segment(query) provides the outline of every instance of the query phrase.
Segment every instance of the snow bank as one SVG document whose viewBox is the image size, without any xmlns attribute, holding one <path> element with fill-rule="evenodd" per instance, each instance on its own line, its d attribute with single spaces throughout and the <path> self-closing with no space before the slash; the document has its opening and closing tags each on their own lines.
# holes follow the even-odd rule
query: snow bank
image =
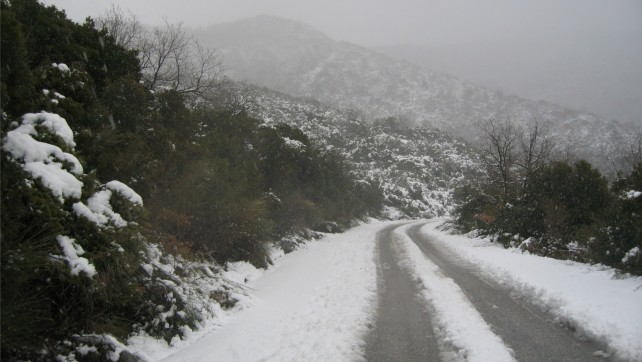
<svg viewBox="0 0 642 362">
<path fill-rule="evenodd" d="M 515 249 L 504 249 L 497 245 L 481 239 L 473 239 L 463 236 L 450 235 L 436 228 L 442 223 L 432 222 L 421 228 L 421 232 L 435 241 L 476 266 L 483 275 L 494 280 L 550 310 L 561 321 L 570 323 L 590 337 L 607 344 L 610 352 L 614 352 L 617 357 L 626 360 L 642 361 L 642 314 L 640 310 L 642 303 L 642 278 L 618 275 L 614 269 L 596 265 L 591 265 L 524 254 Z"/>
<path fill-rule="evenodd" d="M 382 225 L 380 221 L 352 229 L 344 234 L 330 235 L 320 240 L 310 242 L 300 249 L 285 255 L 262 276 L 252 281 L 257 275 L 239 265 L 234 267 L 235 279 L 245 281 L 254 291 L 254 297 L 246 302 L 249 307 L 241 312 L 216 321 L 222 325 L 214 326 L 211 332 L 195 341 L 183 342 L 182 348 L 165 361 L 210 361 L 214 358 L 218 361 L 350 361 L 362 359 L 364 344 L 363 340 L 368 331 L 368 323 L 372 321 L 371 313 L 375 310 L 377 286 L 374 258 L 375 236 Z M 161 359 L 168 351 L 146 351 L 153 360 Z"/>
<path fill-rule="evenodd" d="M 393 241 L 400 246 L 400 265 L 407 269 L 423 290 L 420 295 L 435 311 L 434 316 L 436 324 L 437 334 L 441 346 L 452 347 L 456 350 L 457 356 L 448 356 L 448 351 L 442 351 L 447 359 L 462 359 L 470 362 L 503 361 L 515 361 L 512 355 L 512 350 L 504 344 L 500 337 L 493 333 L 488 325 L 457 284 L 451 279 L 443 275 L 438 266 L 424 256 L 416 244 L 406 235 L 406 231 L 411 225 L 399 228 L 392 233 Z"/>
</svg>

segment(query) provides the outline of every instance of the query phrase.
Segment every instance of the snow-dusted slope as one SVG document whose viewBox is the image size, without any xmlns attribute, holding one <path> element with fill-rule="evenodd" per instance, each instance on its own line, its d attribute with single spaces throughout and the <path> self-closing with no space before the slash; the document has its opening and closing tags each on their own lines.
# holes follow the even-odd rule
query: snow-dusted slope
<svg viewBox="0 0 642 362">
<path fill-rule="evenodd" d="M 411 217 L 424 216 L 441 216 L 449 214 L 453 207 L 452 190 L 466 179 L 477 177 L 481 174 L 473 150 L 467 143 L 444 132 L 425 126 L 412 126 L 395 119 L 387 119 L 371 122 L 364 120 L 362 115 L 355 112 L 337 110 L 314 101 L 291 97 L 281 93 L 247 85 L 231 84 L 231 88 L 244 102 L 244 107 L 253 115 L 266 121 L 268 125 L 287 123 L 299 127 L 316 142 L 341 153 L 352 163 L 363 179 L 381 181 L 387 205 Z"/>
<path fill-rule="evenodd" d="M 229 266 L 239 283 L 247 286 L 252 297 L 239 302 L 245 309 L 231 314 L 221 315 L 206 328 L 184 341 L 179 341 L 171 347 L 145 339 L 135 339 L 133 348 L 150 361 L 204 361 L 343 361 L 358 360 L 362 353 L 364 337 L 367 333 L 372 311 L 376 303 L 377 275 L 373 258 L 375 233 L 384 225 L 376 220 L 342 234 L 330 235 L 318 241 L 313 241 L 296 251 L 279 258 L 274 266 L 262 274 L 247 263 L 239 263 Z"/>
<path fill-rule="evenodd" d="M 475 123 L 489 118 L 510 119 L 518 123 L 530 122 L 535 118 L 549 121 L 563 151 L 572 151 L 579 157 L 586 158 L 606 170 L 611 164 L 609 157 L 616 153 L 623 137 L 628 131 L 616 122 L 603 120 L 594 115 L 566 109 L 549 103 L 529 101 L 515 96 L 508 96 L 450 76 L 412 65 L 355 45 L 334 41 L 308 26 L 297 22 L 266 16 L 211 27 L 197 31 L 195 35 L 207 45 L 218 49 L 223 56 L 228 74 L 232 79 L 248 81 L 296 96 L 314 98 L 339 108 L 360 110 L 369 119 L 390 116 L 398 116 L 441 129 L 471 140 L 477 137 Z"/>
</svg>

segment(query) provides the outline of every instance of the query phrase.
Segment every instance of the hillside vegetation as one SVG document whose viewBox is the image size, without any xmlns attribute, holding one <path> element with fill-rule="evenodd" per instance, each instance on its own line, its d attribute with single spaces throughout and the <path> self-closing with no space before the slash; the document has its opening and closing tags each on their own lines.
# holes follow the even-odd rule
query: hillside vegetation
<svg viewBox="0 0 642 362">
<path fill-rule="evenodd" d="M 560 154 L 571 153 L 578 159 L 586 159 L 611 178 L 619 168 L 622 154 L 630 142 L 630 136 L 634 130 L 616 121 L 602 119 L 592 114 L 568 109 L 546 102 L 529 100 L 479 86 L 470 82 L 387 56 L 357 45 L 336 41 L 303 23 L 271 16 L 259 16 L 254 18 L 216 25 L 195 31 L 195 36 L 208 46 L 217 48 L 227 61 L 227 73 L 231 79 L 250 82 L 292 95 L 313 98 L 339 109 L 355 109 L 370 119 L 394 117 L 412 123 L 439 129 L 472 142 L 479 141 L 476 124 L 487 119 L 508 120 L 526 127 L 534 118 L 547 121 L 552 134 L 556 136 Z"/>
<path fill-rule="evenodd" d="M 557 124 L 557 137 L 579 136 L 559 147 L 568 154 L 582 141 L 597 146 L 584 154 L 612 156 L 624 130 L 595 117 L 510 97 L 405 64 L 349 44 L 337 43 L 299 23 L 263 18 L 219 28 L 215 40 L 244 47 L 249 40 L 250 52 L 223 46 L 219 53 L 204 46 L 177 23 L 149 29 L 116 17 L 73 23 L 63 12 L 33 0 L 0 0 L 1 8 L 1 243 L 1 359 L 6 360 L 137 360 L 124 343 L 133 335 L 153 336 L 172 345 L 224 309 L 233 307 L 247 291 L 222 275 L 237 262 L 248 262 L 259 268 L 268 267 L 273 247 L 289 252 L 319 232 L 338 232 L 369 216 L 398 219 L 455 215 L 461 230 L 484 232 L 503 244 L 541 255 L 603 263 L 641 274 L 642 172 L 639 160 L 612 185 L 587 161 L 558 161 L 547 149 L 540 157 L 528 152 L 528 132 L 518 129 L 537 112 Z M 506 162 L 494 163 L 494 145 L 473 125 L 491 115 L 515 118 L 516 127 L 506 135 L 512 144 Z M 274 86 L 277 91 L 221 77 L 222 58 L 232 66 L 231 75 Z M 482 146 L 476 148 L 445 131 L 461 129 L 460 136 L 481 135 Z M 266 33 L 262 42 L 250 41 L 258 32 Z"/>
<path fill-rule="evenodd" d="M 279 92 L 246 84 L 233 83 L 226 87 L 235 99 L 242 100 L 244 109 L 271 124 L 286 122 L 304 131 L 320 146 L 343 154 L 352 165 L 359 178 L 380 184 L 383 190 L 387 216 L 395 218 L 408 218 L 442 216 L 450 215 L 455 206 L 452 189 L 465 184 L 466 180 L 478 178 L 482 173 L 475 150 L 464 141 L 432 127 L 410 124 L 399 118 L 392 117 L 370 120 L 360 112 L 352 110 L 338 110 L 313 100 L 293 97 Z"/>
<path fill-rule="evenodd" d="M 481 160 L 485 170 L 484 177 L 469 181 L 467 185 L 456 190 L 455 197 L 459 204 L 455 213 L 457 224 L 465 231 L 478 230 L 506 246 L 549 257 L 604 264 L 640 275 L 642 271 L 642 157 L 640 148 L 630 156 L 634 161 L 631 172 L 619 174 L 618 180 L 610 185 L 604 176 L 586 160 L 571 162 L 550 158 L 553 144 L 549 135 L 537 123 L 523 131 L 510 122 L 488 121 L 482 129 L 482 136 L 486 141 L 480 149 Z"/>
<path fill-rule="evenodd" d="M 57 356 L 118 359 L 124 351 L 120 342 L 133 333 L 143 332 L 168 340 L 182 337 L 186 327 L 193 328 L 210 313 L 209 304 L 216 301 L 223 307 L 233 304 L 227 283 L 216 278 L 217 271 L 230 261 L 248 261 L 262 268 L 270 263 L 268 248 L 286 236 L 313 230 L 334 231 L 381 208 L 382 195 L 377 183 L 357 179 L 342 155 L 316 146 L 300 129 L 284 124 L 267 124 L 241 110 L 209 103 L 205 94 L 196 94 L 185 89 L 150 84 L 149 69 L 142 66 L 139 52 L 121 47 L 108 32 L 99 30 L 91 19 L 76 25 L 55 7 L 46 7 L 34 0 L 2 1 L 2 276 L 2 359 L 52 360 Z M 210 279 L 207 287 L 192 281 L 202 278 Z M 283 245 L 290 251 L 296 244 Z"/>
</svg>

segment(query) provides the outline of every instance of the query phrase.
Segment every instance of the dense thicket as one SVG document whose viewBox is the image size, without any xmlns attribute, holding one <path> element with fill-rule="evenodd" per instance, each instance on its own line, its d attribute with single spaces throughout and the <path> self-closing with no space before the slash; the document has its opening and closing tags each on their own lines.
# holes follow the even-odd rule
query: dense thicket
<svg viewBox="0 0 642 362">
<path fill-rule="evenodd" d="M 306 228 L 332 230 L 379 209 L 382 201 L 379 185 L 355 179 L 342 156 L 316 147 L 301 130 L 285 125 L 269 127 L 238 109 L 214 108 L 203 102 L 186 102 L 184 95 L 175 90 L 150 91 L 143 83 L 136 51 L 121 48 L 106 31 L 96 30 L 91 19 L 81 25 L 68 21 L 63 12 L 32 0 L 2 1 L 1 103 L 2 109 L 2 306 L 2 358 L 49 359 L 67 337 L 106 333 L 123 338 L 138 328 L 169 339 L 180 332 L 179 324 L 193 325 L 194 321 L 167 320 L 160 325 L 149 322 L 160 312 L 156 305 L 167 305 L 167 287 L 151 281 L 141 264 L 146 260 L 145 245 L 149 241 L 192 258 L 208 258 L 220 262 L 245 260 L 262 267 L 269 263 L 267 243 Z M 76 145 L 64 143 L 58 134 L 37 124 L 33 139 L 43 145 L 52 145 L 80 160 L 85 172 L 73 174 L 82 184 L 82 194 L 57 199 L 42 179 L 26 172 L 26 161 L 4 148 L 8 134 L 22 124 L 24 113 L 41 111 L 62 116 L 73 130 Z M 94 202 L 101 196 L 112 195 L 110 207 L 129 223 L 121 225 L 83 219 L 77 204 Z M 76 253 L 95 267 L 96 274 L 69 273 L 63 252 Z M 121 180 L 142 196 L 145 206 L 132 203 L 107 187 L 106 181 Z M 59 161 L 64 173 L 72 169 L 68 161 Z M 75 251 L 63 250 L 65 245 L 77 246 Z M 174 333 L 164 331 L 170 323 Z"/>
<path fill-rule="evenodd" d="M 482 156 L 487 172 L 486 178 L 456 190 L 455 196 L 461 203 L 456 212 L 457 224 L 465 231 L 476 229 L 493 236 L 495 240 L 506 246 L 518 247 L 540 255 L 606 264 L 637 274 L 642 273 L 642 187 L 642 163 L 637 164 L 627 176 L 623 174 L 610 188 L 606 179 L 586 161 L 568 162 L 547 160 L 544 156 L 536 163 L 519 161 L 533 159 L 534 149 L 542 149 L 536 141 L 520 143 L 530 147 L 519 147 L 520 139 L 537 139 L 533 137 L 525 137 L 509 125 L 492 123 L 484 129 L 493 128 L 487 135 L 486 147 L 481 149 Z M 526 168 L 521 166 L 529 164 L 533 167 Z"/>
</svg>

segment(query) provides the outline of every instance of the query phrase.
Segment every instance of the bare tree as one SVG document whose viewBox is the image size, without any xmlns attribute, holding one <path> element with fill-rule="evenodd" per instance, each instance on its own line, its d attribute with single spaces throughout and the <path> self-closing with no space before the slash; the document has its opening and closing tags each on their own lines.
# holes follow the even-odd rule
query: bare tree
<svg viewBox="0 0 642 362">
<path fill-rule="evenodd" d="M 144 27 L 133 13 L 129 12 L 126 15 L 121 8 L 113 4 L 103 15 L 96 19 L 96 27 L 99 29 L 104 29 L 115 39 L 116 43 L 127 49 L 133 49 L 137 47 L 145 31 Z"/>
<path fill-rule="evenodd" d="M 631 170 L 637 165 L 642 163 L 642 131 L 637 131 L 629 135 L 625 143 L 622 157 L 623 167 L 628 173 Z"/>
<path fill-rule="evenodd" d="M 525 191 L 534 173 L 550 159 L 554 147 L 554 143 L 542 121 L 535 119 L 529 126 L 522 130 L 517 127 L 510 121 L 499 122 L 491 118 L 479 125 L 482 138 L 482 147 L 478 150 L 482 162 L 486 167 L 491 183 L 495 185 L 504 200 L 510 199 L 518 183 L 521 191 Z"/>
<path fill-rule="evenodd" d="M 154 90 L 171 89 L 176 90 L 180 85 L 181 67 L 189 58 L 189 44 L 190 40 L 188 36 L 182 28 L 182 23 L 174 24 L 170 24 L 166 19 L 164 27 L 156 27 L 151 30 L 145 38 L 139 49 L 141 65 L 145 82 L 150 90 Z"/>
<path fill-rule="evenodd" d="M 191 94 L 198 94 L 202 96 L 209 92 L 218 88 L 221 82 L 221 75 L 223 71 L 222 61 L 218 54 L 214 51 L 201 45 L 197 40 L 192 40 L 192 46 L 191 61 L 186 62 L 187 67 L 183 73 L 179 83 L 183 85 L 181 92 Z"/>
<path fill-rule="evenodd" d="M 518 139 L 518 133 L 513 123 L 509 121 L 500 122 L 490 119 L 478 125 L 483 137 L 483 144 L 479 151 L 482 161 L 486 167 L 492 182 L 499 185 L 501 194 L 504 199 L 508 199 L 511 191 L 513 181 L 513 168 L 517 159 L 515 150 Z"/>
<path fill-rule="evenodd" d="M 163 25 L 149 29 L 145 29 L 133 14 L 125 15 L 120 8 L 114 6 L 98 19 L 97 26 L 106 29 L 116 40 L 121 45 L 129 49 L 136 49 L 139 54 L 139 60 L 145 85 L 151 91 L 172 90 L 185 95 L 193 101 L 206 98 L 217 89 L 220 83 L 222 72 L 222 60 L 215 51 L 204 47 L 189 34 L 183 27 L 182 23 L 172 24 L 165 20 Z"/>
<path fill-rule="evenodd" d="M 539 119 L 535 119 L 531 125 L 524 131 L 518 133 L 519 144 L 520 148 L 520 154 L 515 163 L 521 171 L 522 185 L 522 190 L 525 190 L 534 171 L 540 168 L 544 163 L 550 159 L 551 153 L 554 147 L 554 143 L 548 133 L 548 130 Z"/>
</svg>

